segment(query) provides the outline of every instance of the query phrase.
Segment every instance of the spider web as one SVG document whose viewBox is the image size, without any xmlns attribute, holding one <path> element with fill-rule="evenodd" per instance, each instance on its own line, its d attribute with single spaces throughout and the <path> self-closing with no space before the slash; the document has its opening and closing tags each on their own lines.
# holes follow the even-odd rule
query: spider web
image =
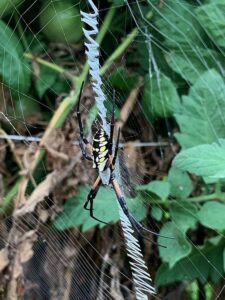
<svg viewBox="0 0 225 300">
<path fill-rule="evenodd" d="M 46 139 L 44 144 L 32 143 L 31 139 L 42 137 L 50 119 L 64 98 L 68 96 L 73 87 L 67 74 L 63 73 L 59 76 L 55 70 L 42 65 L 39 59 L 28 60 L 30 52 L 45 62 L 59 65 L 74 75 L 80 73 L 85 62 L 83 51 L 83 42 L 70 44 L 64 31 L 65 43 L 48 43 L 44 35 L 45 27 L 38 24 L 39 17 L 51 5 L 56 8 L 58 1 L 51 1 L 43 8 L 39 1 L 21 1 L 21 5 L 16 5 L 13 14 L 3 15 L 5 24 L 11 28 L 12 33 L 8 33 L 6 27 L 2 28 L 11 43 L 22 44 L 23 52 L 27 54 L 17 70 L 23 67 L 33 78 L 31 86 L 26 88 L 29 77 L 15 76 L 15 53 L 11 54 L 11 61 L 7 57 L 8 48 L 2 42 L 1 48 L 5 49 L 2 66 L 9 71 L 3 78 L 8 78 L 2 83 L 0 108 L 1 112 L 2 135 L 13 134 L 15 139 L 1 139 L 1 194 L 4 212 L 1 224 L 1 261 L 7 262 L 1 269 L 3 288 L 7 290 L 9 299 L 13 298 L 16 286 L 25 280 L 26 286 L 23 299 L 134 299 L 134 291 L 130 271 L 128 267 L 123 238 L 118 225 L 112 225 L 99 229 L 94 221 L 87 221 L 88 213 L 82 211 L 84 223 L 91 228 L 85 232 L 80 232 L 77 227 L 71 225 L 70 205 L 67 210 L 61 211 L 66 200 L 78 194 L 71 203 L 79 202 L 79 196 L 83 201 L 89 191 L 83 185 L 93 183 L 96 175 L 90 169 L 89 163 L 79 159 L 80 151 L 76 144 L 78 133 L 74 112 L 67 117 L 62 129 L 54 130 Z M 175 235 L 175 241 L 160 239 L 160 243 L 168 247 L 158 249 L 146 241 L 142 241 L 145 257 L 149 264 L 149 270 L 153 278 L 160 265 L 159 252 L 163 263 L 160 268 L 161 276 L 174 277 L 179 270 L 173 267 L 166 273 L 168 263 L 174 263 L 166 256 L 172 256 L 171 251 L 177 251 L 177 239 L 184 248 L 183 255 L 192 249 L 180 269 L 186 276 L 178 283 L 169 285 L 168 289 L 160 288 L 157 297 L 162 298 L 184 296 L 184 292 L 191 289 L 193 299 L 193 293 L 205 296 L 206 291 L 210 294 L 214 290 L 214 299 L 223 298 L 224 272 L 218 265 L 224 262 L 218 258 L 219 262 L 209 257 L 200 236 L 206 237 L 217 236 L 219 241 L 208 242 L 215 250 L 215 255 L 223 253 L 223 235 L 221 231 L 212 232 L 196 222 L 184 238 L 179 214 L 168 216 L 168 208 L 161 195 L 160 201 L 141 186 L 152 181 L 165 181 L 172 160 L 179 150 L 174 134 L 183 125 L 177 116 L 175 124 L 173 116 L 178 105 L 176 93 L 185 101 L 185 97 L 201 75 L 204 88 L 212 99 L 212 107 L 217 107 L 217 118 L 224 125 L 224 118 L 220 99 L 215 90 L 209 83 L 207 74 L 212 74 L 212 69 L 223 76 L 224 49 L 208 29 L 199 23 L 203 2 L 175 1 L 129 1 L 112 4 L 112 8 L 121 13 L 122 19 L 119 30 L 116 24 L 107 31 L 109 45 L 104 44 L 104 39 L 100 47 L 103 66 L 112 50 L 120 46 L 122 40 L 135 28 L 139 30 L 130 44 L 103 74 L 105 95 L 111 100 L 116 88 L 117 117 L 123 111 L 125 115 L 120 115 L 123 132 L 124 154 L 120 159 L 130 172 L 128 177 L 126 168 L 123 175 L 125 192 L 132 197 L 133 189 L 128 179 L 141 190 L 141 199 L 146 204 L 133 210 L 139 218 L 146 216 L 146 211 L 151 212 L 145 220 L 146 226 L 165 235 Z M 96 116 L 92 91 L 87 81 L 82 101 L 82 114 L 86 124 L 87 137 L 91 140 L 90 128 Z M 15 204 L 25 202 L 33 191 L 33 202 L 41 200 L 29 214 L 18 213 L 11 216 L 11 195 L 18 195 L 14 199 Z M 203 139 L 204 144 L 219 141 L 223 136 L 216 122 L 208 115 L 207 104 L 199 97 L 214 139 L 209 140 Z M 28 170 L 38 148 L 47 149 L 47 158 L 41 160 L 33 179 Z M 180 201 L 176 201 L 176 211 L 187 212 L 189 217 L 197 218 L 195 208 Z M 96 199 L 95 215 L 104 217 L 104 221 L 111 221 L 106 208 L 102 210 Z M 104 16 L 110 11 L 109 7 L 100 6 L 100 23 L 104 23 Z M 59 231 L 52 228 L 52 222 L 60 214 L 60 227 L 66 230 Z M 24 192 L 19 179 L 29 177 L 29 188 Z M 111 191 L 103 188 L 101 206 L 107 201 Z M 137 84 L 137 77 L 126 74 L 126 68 L 142 76 L 141 84 Z M 201 280 L 190 280 L 190 269 L 195 271 Z M 83 2 L 71 3 L 72 8 L 83 8 Z M 212 282 L 205 269 L 214 274 L 216 285 Z M 199 257 L 204 267 L 200 269 L 195 257 Z M 180 144 L 185 148 L 185 141 L 177 135 Z M 168 94 L 173 99 L 172 108 L 168 103 Z M 147 95 L 151 101 L 151 105 L 144 105 Z M 27 113 L 28 103 L 33 105 L 32 112 Z M 217 24 L 219 34 L 223 37 L 224 33 Z M 172 218 L 172 225 L 167 223 L 166 218 Z M 7 275 L 13 276 L 14 280 L 7 281 Z M 12 262 L 8 263 L 6 257 L 13 257 Z M 139 199 L 130 200 L 133 204 L 138 203 Z M 154 15 L 154 19 L 147 15 L 149 11 Z M 171 82 L 176 82 L 175 93 Z M 197 144 L 196 138 L 193 134 L 193 144 Z M 152 186 L 150 191 L 159 192 Z M 18 36 L 18 41 L 14 41 L 14 35 Z M 107 106 L 110 113 L 111 106 L 109 102 Z M 170 196 L 168 201 L 173 200 L 174 195 Z M 111 207 L 111 200 L 110 208 L 116 210 L 116 205 Z M 164 218 L 156 217 L 162 213 Z M 76 209 L 81 213 L 79 204 Z M 166 189 L 162 184 L 159 189 Z M 206 189 L 213 189 L 210 184 Z M 67 160 L 73 156 L 72 162 Z M 208 300 L 213 298 L 207 294 Z M 158 276 L 158 283 L 162 279 Z M 209 44 L 208 35 L 212 44 Z"/>
</svg>

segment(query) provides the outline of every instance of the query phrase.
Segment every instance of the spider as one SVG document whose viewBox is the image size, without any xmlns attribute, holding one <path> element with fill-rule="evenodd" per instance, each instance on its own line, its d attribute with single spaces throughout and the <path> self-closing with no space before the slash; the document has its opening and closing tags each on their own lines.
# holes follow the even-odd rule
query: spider
<svg viewBox="0 0 225 300">
<path fill-rule="evenodd" d="M 116 142 L 114 152 L 113 149 L 113 139 L 115 122 L 114 117 L 115 105 L 115 101 L 113 98 L 113 106 L 112 115 L 110 123 L 110 135 L 109 137 L 101 125 L 100 127 L 94 135 L 92 145 L 84 136 L 83 126 L 82 124 L 80 110 L 80 104 L 83 87 L 83 82 L 82 84 L 79 95 L 77 107 L 77 117 L 79 126 L 80 136 L 79 143 L 83 157 L 93 162 L 93 168 L 97 169 L 98 173 L 98 176 L 91 189 L 84 204 L 84 209 L 89 210 L 91 217 L 101 223 L 108 224 L 94 216 L 93 212 L 94 200 L 96 196 L 101 185 L 111 185 L 114 190 L 119 203 L 124 213 L 129 220 L 134 230 L 143 238 L 148 239 L 142 232 L 147 232 L 155 235 L 160 236 L 159 234 L 152 231 L 143 226 L 131 213 L 128 208 L 119 184 L 116 180 L 114 170 L 118 152 L 120 135 L 120 127 L 118 130 Z M 91 153 L 91 157 L 86 151 L 87 147 Z M 101 176 L 105 172 L 107 180 L 105 181 L 105 176 Z M 162 236 L 162 237 L 168 238 L 169 237 Z M 90 204 L 90 207 L 87 206 Z"/>
</svg>

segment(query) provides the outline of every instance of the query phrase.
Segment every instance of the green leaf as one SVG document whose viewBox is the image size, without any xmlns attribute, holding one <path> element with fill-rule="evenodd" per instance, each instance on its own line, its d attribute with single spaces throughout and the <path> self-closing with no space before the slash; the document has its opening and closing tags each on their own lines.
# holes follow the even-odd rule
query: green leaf
<svg viewBox="0 0 225 300">
<path fill-rule="evenodd" d="M 175 202 L 172 202 L 170 206 L 170 210 L 172 219 L 174 223 L 184 234 L 187 230 L 194 227 L 198 221 L 198 217 L 197 215 L 198 211 L 196 205 L 187 201 L 179 201 Z"/>
<path fill-rule="evenodd" d="M 182 151 L 177 155 L 173 161 L 173 166 L 174 166 L 182 170 L 190 172 L 200 176 L 208 177 L 216 179 L 225 178 L 225 140 L 220 139 L 218 143 L 214 143 L 210 145 L 207 144 L 203 145 L 199 145 Z"/>
<path fill-rule="evenodd" d="M 100 223 L 96 220 L 90 217 L 89 211 L 83 209 L 83 205 L 87 198 L 90 188 L 82 186 L 78 191 L 77 195 L 67 200 L 64 206 L 63 212 L 60 213 L 53 222 L 53 225 L 59 230 L 63 230 L 82 225 L 82 231 L 86 231 L 96 225 L 105 226 L 105 224 Z M 109 222 L 116 223 L 119 219 L 118 207 L 115 192 L 112 190 L 102 187 L 101 187 L 94 201 L 94 215 L 99 219 L 105 222 Z M 133 199 L 128 199 L 127 204 L 129 208 L 138 220 L 142 220 L 146 215 L 146 209 L 143 204 L 141 198 L 137 198 Z"/>
<path fill-rule="evenodd" d="M 198 297 L 199 288 L 198 283 L 197 281 L 194 281 L 190 283 L 186 288 L 187 289 L 185 289 L 188 296 L 188 299 L 193 300 L 199 300 Z M 208 298 L 207 300 L 209 300 Z"/>
<path fill-rule="evenodd" d="M 36 82 L 36 89 L 39 97 L 41 98 L 48 89 L 51 88 L 55 81 L 57 77 L 57 73 L 49 68 L 45 66 L 41 65 L 40 66 L 40 74 L 38 79 Z"/>
<path fill-rule="evenodd" d="M 151 210 L 151 215 L 155 220 L 160 221 L 162 219 L 163 213 L 162 209 L 158 206 L 154 205 L 153 206 Z"/>
<path fill-rule="evenodd" d="M 203 5 L 202 5 L 195 10 L 196 14 L 196 16 L 202 26 L 214 42 L 214 43 L 218 45 L 218 46 L 225 47 L 225 38 L 224 40 L 225 24 L 224 16 L 225 10 L 225 5 L 224 1 L 215 1 L 209 4 Z"/>
<path fill-rule="evenodd" d="M 123 6 L 124 4 L 124 0 L 110 0 L 108 1 L 112 3 L 116 6 Z"/>
<path fill-rule="evenodd" d="M 138 82 L 138 74 L 135 73 L 131 74 L 128 73 L 127 70 L 122 67 L 118 67 L 109 77 L 109 80 L 112 86 L 115 88 L 125 91 L 130 91 Z"/>
<path fill-rule="evenodd" d="M 24 1 L 20 0 L 9 0 L 11 1 L 5 0 L 1 0 L 0 3 L 0 14 L 2 19 L 3 15 L 5 17 L 6 15 L 13 14 L 15 11 L 18 12 L 19 7 L 22 3 Z"/>
<path fill-rule="evenodd" d="M 139 191 L 147 191 L 151 192 L 155 194 L 160 198 L 162 199 L 166 199 L 169 195 L 170 191 L 170 184 L 168 182 L 162 181 L 158 181 L 156 180 L 144 185 L 141 185 L 136 188 Z"/>
<path fill-rule="evenodd" d="M 214 70 L 209 70 L 202 75 L 201 75 L 194 85 L 190 89 L 188 96 L 183 96 L 183 101 L 179 113 L 174 114 L 180 129 L 180 133 L 174 134 L 181 145 L 183 149 L 202 144 L 206 144 L 214 142 L 218 140 L 218 138 L 225 138 L 225 132 L 224 128 L 225 120 L 225 85 L 222 77 Z"/>
<path fill-rule="evenodd" d="M 11 88 L 13 92 L 17 93 L 18 92 L 24 93 L 28 91 L 30 84 L 30 73 L 31 75 L 30 67 L 23 57 L 23 50 L 19 40 L 13 31 L 0 19 L 0 41 L 1 39 L 0 48 L 0 73 L 2 76 L 5 83 Z"/>
<path fill-rule="evenodd" d="M 172 69 L 174 71 L 181 75 L 184 79 L 193 84 L 198 80 L 199 76 L 212 67 L 220 73 L 223 69 L 224 63 L 224 57 L 220 56 L 217 52 L 210 49 L 200 48 L 193 50 L 193 48 L 189 48 L 191 49 L 177 50 L 175 51 L 173 50 L 166 54 L 165 57 L 167 62 Z"/>
<path fill-rule="evenodd" d="M 161 257 L 164 262 L 168 262 L 169 263 L 169 267 L 171 268 L 179 261 L 183 258 L 190 254 L 192 250 L 192 246 L 191 245 L 186 239 L 185 235 L 181 232 L 180 228 L 175 225 L 175 224 L 171 222 L 167 222 L 161 229 L 159 234 L 168 237 L 172 237 L 175 239 L 168 239 L 161 237 L 158 238 L 158 245 L 162 245 L 167 247 L 166 248 L 160 247 L 159 248 L 160 257 Z"/>
<path fill-rule="evenodd" d="M 224 247 L 223 254 L 223 270 L 225 273 L 225 249 Z"/>
<path fill-rule="evenodd" d="M 167 77 L 161 73 L 159 80 L 155 74 L 150 80 L 147 76 L 147 82 L 144 89 L 144 93 L 142 103 L 143 110 L 149 120 L 152 121 L 152 118 L 161 117 L 167 117 L 172 115 L 173 113 L 178 111 L 180 106 L 180 99 L 178 95 L 175 87 L 172 81 Z"/>
<path fill-rule="evenodd" d="M 209 201 L 211 202 L 206 202 L 201 208 L 201 209 L 198 214 L 199 220 L 203 225 L 209 228 L 216 230 L 224 230 L 225 228 L 225 204 L 214 201 Z"/>
<path fill-rule="evenodd" d="M 176 281 L 192 281 L 196 279 L 200 280 L 204 284 L 207 280 L 212 279 L 215 283 L 220 279 L 223 273 L 223 256 L 224 242 L 221 238 L 221 242 L 218 238 L 217 244 L 210 240 L 202 247 L 197 247 L 193 249 L 190 255 L 181 260 L 175 265 L 171 269 L 167 263 L 161 265 L 157 272 L 155 281 L 156 287 L 172 283 Z"/>
<path fill-rule="evenodd" d="M 194 46 L 201 44 L 200 36 L 201 36 L 202 29 L 197 20 L 193 12 L 193 5 L 189 5 L 186 1 L 179 0 L 181 1 L 169 1 L 159 10 L 157 5 L 155 12 L 155 23 L 159 30 L 165 40 L 164 44 L 167 46 L 176 48 L 185 46 L 196 45 Z"/>
<path fill-rule="evenodd" d="M 192 191 L 192 182 L 187 173 L 177 168 L 173 167 L 171 167 L 169 171 L 168 178 L 168 182 L 169 182 L 171 186 L 170 191 L 170 195 L 177 198 L 187 198 L 190 194 Z"/>
</svg>

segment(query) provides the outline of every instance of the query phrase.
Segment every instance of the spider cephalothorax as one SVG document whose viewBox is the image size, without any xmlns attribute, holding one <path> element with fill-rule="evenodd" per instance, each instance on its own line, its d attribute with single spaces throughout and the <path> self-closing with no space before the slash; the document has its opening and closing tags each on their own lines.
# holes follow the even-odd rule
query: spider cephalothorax
<svg viewBox="0 0 225 300">
<path fill-rule="evenodd" d="M 93 166 L 98 172 L 98 176 L 91 189 L 89 193 L 86 201 L 84 205 L 85 209 L 90 211 L 90 216 L 94 219 L 102 223 L 108 224 L 107 223 L 95 217 L 93 213 L 94 208 L 93 207 L 95 198 L 101 185 L 112 185 L 117 197 L 119 203 L 124 213 L 127 217 L 135 230 L 137 232 L 142 236 L 148 239 L 146 236 L 143 236 L 142 231 L 146 231 L 153 234 L 158 235 L 157 233 L 151 231 L 146 228 L 139 222 L 136 219 L 130 212 L 128 208 L 122 192 L 120 186 L 115 177 L 114 170 L 119 146 L 120 130 L 120 127 L 118 131 L 115 147 L 113 147 L 114 121 L 114 107 L 115 103 L 113 98 L 113 108 L 111 120 L 110 125 L 110 135 L 108 136 L 106 132 L 101 125 L 100 129 L 94 134 L 92 145 L 84 136 L 80 113 L 80 104 L 82 89 L 82 85 L 79 97 L 77 108 L 77 116 L 80 132 L 80 140 L 79 142 L 82 153 L 85 158 L 93 162 Z M 104 176 L 102 176 L 104 172 L 108 173 L 108 179 L 104 182 Z M 91 156 L 86 153 L 86 146 L 90 150 L 92 154 Z M 89 203 L 91 205 L 88 207 Z"/>
</svg>

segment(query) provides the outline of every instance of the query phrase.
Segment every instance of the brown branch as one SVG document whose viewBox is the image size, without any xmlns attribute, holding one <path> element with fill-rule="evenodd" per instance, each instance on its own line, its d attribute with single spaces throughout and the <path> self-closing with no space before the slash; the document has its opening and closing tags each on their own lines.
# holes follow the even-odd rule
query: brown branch
<svg viewBox="0 0 225 300">
<path fill-rule="evenodd" d="M 121 128 L 123 127 L 130 115 L 136 103 L 137 99 L 140 89 L 141 85 L 140 84 L 140 79 L 139 82 L 137 86 L 131 91 L 125 103 L 122 108 L 120 113 L 120 117 L 118 121 L 117 122 L 117 126 Z"/>
</svg>

